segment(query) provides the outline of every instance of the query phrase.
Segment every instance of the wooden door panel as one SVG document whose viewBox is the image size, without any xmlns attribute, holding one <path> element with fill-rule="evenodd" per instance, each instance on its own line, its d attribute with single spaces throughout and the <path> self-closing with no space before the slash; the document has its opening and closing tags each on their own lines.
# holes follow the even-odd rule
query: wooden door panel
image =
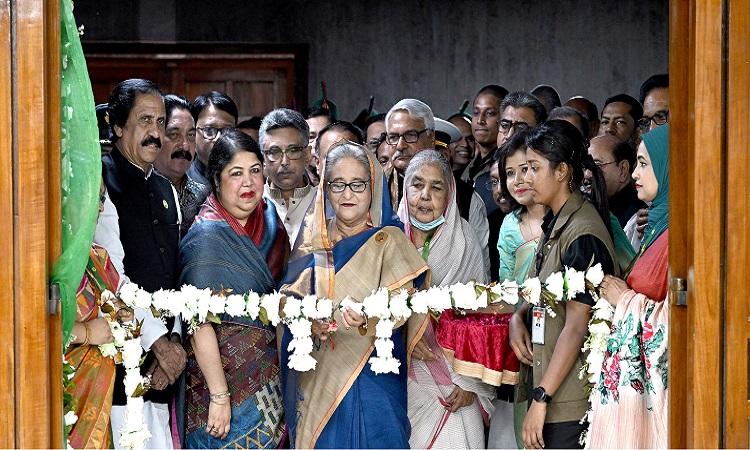
<svg viewBox="0 0 750 450">
<path fill-rule="evenodd" d="M 748 149 L 748 137 L 750 129 L 750 51 L 750 4 L 745 0 L 732 0 L 729 4 L 727 110 L 727 192 L 725 233 L 727 237 L 726 252 L 725 377 L 726 383 L 724 400 L 726 406 L 723 447 L 732 448 L 750 448 L 750 374 L 748 368 L 750 361 L 750 301 L 747 294 L 750 283 L 750 175 L 750 153 Z"/>
<path fill-rule="evenodd" d="M 285 49 L 277 53 L 265 51 L 258 54 L 247 47 L 192 44 L 131 44 L 114 43 L 84 45 L 96 103 L 106 102 L 111 89 L 122 80 L 135 77 L 147 78 L 158 83 L 164 93 L 174 93 L 185 96 L 190 102 L 199 95 L 212 90 L 217 90 L 227 93 L 237 103 L 241 119 L 253 116 L 261 116 L 275 108 L 289 106 L 294 98 L 306 98 L 305 77 L 301 76 L 301 67 L 306 64 L 306 48 Z"/>
</svg>

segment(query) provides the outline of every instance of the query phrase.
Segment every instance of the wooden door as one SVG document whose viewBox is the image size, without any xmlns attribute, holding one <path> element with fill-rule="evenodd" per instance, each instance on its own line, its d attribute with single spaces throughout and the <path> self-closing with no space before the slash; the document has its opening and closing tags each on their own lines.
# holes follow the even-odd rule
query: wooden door
<svg viewBox="0 0 750 450">
<path fill-rule="evenodd" d="M 60 91 L 59 87 L 60 51 L 59 0 L 25 0 L 21 1 L 0 1 L 0 127 L 0 216 L 0 246 L 4 269 L 0 271 L 0 289 L 3 293 L 3 320 L 0 329 L 0 430 L 0 448 L 59 448 L 63 445 L 62 430 L 62 360 L 60 315 L 48 315 L 46 303 L 46 286 L 53 261 L 60 255 Z"/>
<path fill-rule="evenodd" d="M 174 93 L 184 96 L 191 102 L 199 95 L 212 90 L 222 91 L 229 95 L 237 104 L 241 120 L 253 116 L 262 116 L 277 107 L 290 107 L 294 104 L 305 107 L 299 99 L 307 99 L 306 89 L 307 53 L 307 46 L 295 46 L 289 49 L 260 46 L 232 46 L 196 44 L 140 44 L 124 46 L 120 44 L 90 44 L 84 46 L 96 103 L 105 103 L 113 87 L 122 80 L 135 77 L 149 79 L 157 83 L 165 93 Z"/>
<path fill-rule="evenodd" d="M 687 279 L 688 306 L 676 305 L 676 295 L 671 295 L 670 334 L 670 446 L 694 448 L 750 448 L 750 304 L 748 289 L 750 285 L 750 39 L 750 6 L 746 0 L 672 0 L 670 6 L 670 96 L 672 114 L 670 138 L 670 276 Z"/>
</svg>

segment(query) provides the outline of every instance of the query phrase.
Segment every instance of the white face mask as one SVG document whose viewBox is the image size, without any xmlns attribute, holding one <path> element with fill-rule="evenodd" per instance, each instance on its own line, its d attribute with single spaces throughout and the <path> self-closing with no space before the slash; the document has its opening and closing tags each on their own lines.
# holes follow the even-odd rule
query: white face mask
<svg viewBox="0 0 750 450">
<path fill-rule="evenodd" d="M 441 225 L 445 222 L 445 218 L 442 214 L 439 217 L 431 222 L 427 223 L 423 223 L 417 220 L 414 216 L 410 216 L 410 222 L 413 226 L 422 231 L 426 232 L 436 228 Z"/>
</svg>

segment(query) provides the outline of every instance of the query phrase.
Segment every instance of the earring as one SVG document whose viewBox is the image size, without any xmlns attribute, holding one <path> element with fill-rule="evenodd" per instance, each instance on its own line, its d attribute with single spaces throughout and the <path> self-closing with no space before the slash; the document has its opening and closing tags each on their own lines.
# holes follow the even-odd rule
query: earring
<svg viewBox="0 0 750 450">
<path fill-rule="evenodd" d="M 574 184 L 572 180 L 569 180 L 569 183 L 568 183 L 571 193 L 574 192 Z"/>
</svg>

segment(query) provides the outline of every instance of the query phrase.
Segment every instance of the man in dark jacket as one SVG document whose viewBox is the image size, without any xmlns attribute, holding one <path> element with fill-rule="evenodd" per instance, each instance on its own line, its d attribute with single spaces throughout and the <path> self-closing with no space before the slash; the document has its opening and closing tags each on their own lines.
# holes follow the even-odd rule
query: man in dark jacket
<svg viewBox="0 0 750 450">
<path fill-rule="evenodd" d="M 123 262 L 125 274 L 135 283 L 150 292 L 176 288 L 179 275 L 177 262 L 180 214 L 175 192 L 168 180 L 153 173 L 152 163 L 160 151 L 165 131 L 165 107 L 162 94 L 153 82 L 140 79 L 131 79 L 122 82 L 115 87 L 109 98 L 108 117 L 112 132 L 113 151 L 102 159 L 108 170 L 107 191 L 118 212 L 120 236 L 125 254 Z M 173 393 L 171 387 L 184 369 L 186 357 L 180 341 L 179 323 L 172 334 L 168 332 L 142 341 L 143 349 L 148 351 L 142 370 L 152 374 L 152 387 L 145 397 L 144 416 L 152 436 L 146 443 L 147 448 L 173 448 L 169 426 L 169 403 Z M 127 399 L 124 387 L 124 368 L 118 364 L 113 403 L 112 426 L 116 444 L 123 411 Z M 144 322 L 143 332 L 149 336 L 149 322 Z"/>
</svg>

